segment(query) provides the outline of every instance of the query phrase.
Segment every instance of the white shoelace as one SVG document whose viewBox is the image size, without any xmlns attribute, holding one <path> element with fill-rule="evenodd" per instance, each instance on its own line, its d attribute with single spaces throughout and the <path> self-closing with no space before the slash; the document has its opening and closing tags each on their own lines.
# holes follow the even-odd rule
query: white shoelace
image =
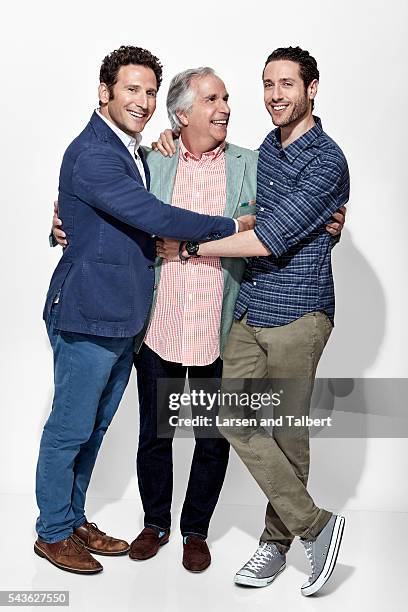
<svg viewBox="0 0 408 612">
<path fill-rule="evenodd" d="M 310 542 L 308 542 L 304 545 L 306 553 L 311 565 L 312 572 L 312 576 L 314 575 L 315 571 L 315 563 L 312 552 L 313 550 L 312 543 Z"/>
<path fill-rule="evenodd" d="M 256 571 L 260 570 L 268 561 L 276 555 L 275 548 L 265 543 L 261 544 L 253 556 L 245 565 L 243 569 L 255 570 Z"/>
</svg>

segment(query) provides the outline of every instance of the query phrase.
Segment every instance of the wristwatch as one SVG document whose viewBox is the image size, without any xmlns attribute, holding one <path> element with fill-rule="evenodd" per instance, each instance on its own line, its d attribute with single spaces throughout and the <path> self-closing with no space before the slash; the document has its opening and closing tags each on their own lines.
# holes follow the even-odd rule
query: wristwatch
<svg viewBox="0 0 408 612">
<path fill-rule="evenodd" d="M 200 257 L 200 255 L 198 255 L 198 252 L 200 244 L 197 242 L 192 242 L 189 241 L 185 243 L 185 248 L 190 257 Z"/>
<path fill-rule="evenodd" d="M 187 241 L 189 242 L 180 242 L 179 249 L 179 257 L 182 262 L 186 262 L 190 257 L 199 257 L 201 256 L 197 254 L 197 252 L 199 248 L 199 243 L 191 242 Z M 187 251 L 188 255 L 187 257 L 183 255 L 184 248 Z"/>
</svg>

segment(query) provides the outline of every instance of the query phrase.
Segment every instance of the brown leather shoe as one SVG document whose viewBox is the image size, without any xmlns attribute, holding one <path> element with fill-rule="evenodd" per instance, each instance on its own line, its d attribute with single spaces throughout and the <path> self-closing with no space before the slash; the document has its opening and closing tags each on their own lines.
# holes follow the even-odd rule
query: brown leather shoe
<svg viewBox="0 0 408 612">
<path fill-rule="evenodd" d="M 183 544 L 183 566 L 188 570 L 192 572 L 200 572 L 206 569 L 211 563 L 211 554 L 205 540 L 193 535 L 188 535 L 186 543 Z"/>
<path fill-rule="evenodd" d="M 48 543 L 38 538 L 34 545 L 34 552 L 39 556 L 44 558 L 57 567 L 63 570 L 79 574 L 94 574 L 102 571 L 103 567 L 88 551 L 81 542 L 72 535 L 70 537 L 55 543 Z"/>
<path fill-rule="evenodd" d="M 106 533 L 98 529 L 97 524 L 86 522 L 79 527 L 74 529 L 75 536 L 81 540 L 81 541 L 90 552 L 108 556 L 117 556 L 126 554 L 130 548 L 129 544 L 125 541 L 106 535 Z"/>
<path fill-rule="evenodd" d="M 147 527 L 142 530 L 142 531 L 131 544 L 130 548 L 129 557 L 134 560 L 146 560 L 156 555 L 160 547 L 167 543 L 169 540 L 169 532 L 167 532 L 161 537 L 159 537 L 159 530 Z"/>
</svg>

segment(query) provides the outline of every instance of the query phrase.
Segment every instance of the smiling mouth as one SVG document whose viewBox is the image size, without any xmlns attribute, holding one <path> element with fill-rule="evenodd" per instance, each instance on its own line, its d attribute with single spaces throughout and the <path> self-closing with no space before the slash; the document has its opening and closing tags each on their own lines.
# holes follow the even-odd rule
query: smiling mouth
<svg viewBox="0 0 408 612">
<path fill-rule="evenodd" d="M 272 105 L 272 110 L 275 112 L 281 112 L 285 110 L 288 106 L 289 105 L 280 104 L 282 105 Z"/>
<path fill-rule="evenodd" d="M 212 120 L 211 123 L 216 126 L 219 127 L 227 127 L 228 121 L 229 120 L 226 119 L 222 120 Z"/>
<path fill-rule="evenodd" d="M 146 115 L 147 114 L 139 112 L 133 111 L 128 109 L 128 113 L 135 119 L 143 119 Z"/>
</svg>

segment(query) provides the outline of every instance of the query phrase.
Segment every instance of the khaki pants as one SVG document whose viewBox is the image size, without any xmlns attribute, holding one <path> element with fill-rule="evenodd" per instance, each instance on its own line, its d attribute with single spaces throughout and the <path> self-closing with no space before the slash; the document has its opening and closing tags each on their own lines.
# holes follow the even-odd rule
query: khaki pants
<svg viewBox="0 0 408 612">
<path fill-rule="evenodd" d="M 331 513 L 316 506 L 306 488 L 309 471 L 309 432 L 307 427 L 292 427 L 274 428 L 272 436 L 262 427 L 223 427 L 219 430 L 229 441 L 256 480 L 268 499 L 265 526 L 261 541 L 274 542 L 282 552 L 287 552 L 295 535 L 311 540 L 320 532 L 331 517 Z M 332 324 L 326 314 L 321 312 L 311 312 L 286 325 L 272 328 L 263 328 L 246 325 L 246 315 L 241 321 L 234 321 L 224 355 L 223 377 L 228 388 L 228 379 L 247 379 L 273 378 L 278 388 L 285 387 L 280 406 L 274 409 L 274 418 L 288 413 L 297 417 L 309 415 L 310 404 L 316 370 L 322 352 L 332 330 Z M 222 406 L 219 413 L 220 418 L 233 416 L 235 408 Z"/>
</svg>

